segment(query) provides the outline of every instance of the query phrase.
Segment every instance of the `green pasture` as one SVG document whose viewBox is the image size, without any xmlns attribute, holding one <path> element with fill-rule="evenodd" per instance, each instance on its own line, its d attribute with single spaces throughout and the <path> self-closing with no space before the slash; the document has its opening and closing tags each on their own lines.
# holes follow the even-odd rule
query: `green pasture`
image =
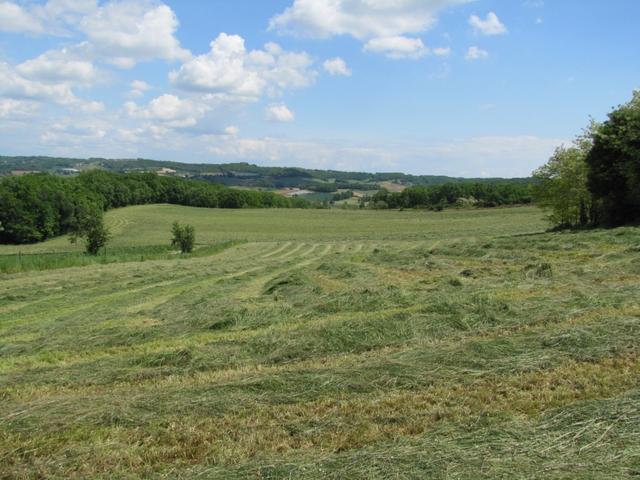
<svg viewBox="0 0 640 480">
<path fill-rule="evenodd" d="M 295 209 L 244 209 L 238 210 L 197 208 L 172 205 L 143 205 L 123 208 L 106 212 L 106 223 L 112 235 L 110 247 L 124 247 L 158 245 L 169 245 L 171 237 L 171 224 L 175 221 L 192 224 L 196 230 L 198 244 L 205 245 L 228 240 L 269 241 L 304 240 L 331 241 L 352 240 L 406 240 L 437 239 L 444 235 L 461 237 L 529 233 L 543 231 L 548 225 L 539 209 L 532 207 L 520 207 L 480 210 L 447 210 L 443 212 L 433 212 L 408 210 L 403 212 L 391 211 L 320 209 L 299 210 Z M 33 245 L 0 245 L 0 254 L 82 251 L 82 245 L 74 246 L 70 244 L 67 237 L 59 237 L 48 241 Z"/>
</svg>

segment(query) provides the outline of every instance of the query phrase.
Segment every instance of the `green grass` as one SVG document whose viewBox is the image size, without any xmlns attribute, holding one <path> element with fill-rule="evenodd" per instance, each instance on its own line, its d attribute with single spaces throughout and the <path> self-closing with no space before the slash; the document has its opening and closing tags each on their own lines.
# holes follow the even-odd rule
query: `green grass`
<svg viewBox="0 0 640 480">
<path fill-rule="evenodd" d="M 232 240 L 267 241 L 305 240 L 314 241 L 375 240 L 395 239 L 402 240 L 437 239 L 444 235 L 452 235 L 462 237 L 481 235 L 494 235 L 535 232 L 544 230 L 547 226 L 540 211 L 532 207 L 485 210 L 452 210 L 438 213 L 419 211 L 381 211 L 299 210 L 258 209 L 234 210 L 194 208 L 170 205 L 146 205 L 113 210 L 106 214 L 106 223 L 113 236 L 109 247 L 125 247 L 159 245 L 169 245 L 171 237 L 171 224 L 176 220 L 194 225 L 197 243 L 204 244 Z M 27 253 L 44 253 L 64 251 L 82 251 L 82 245 L 71 246 L 67 237 L 61 237 L 33 245 L 0 245 L 0 254 Z"/>
<path fill-rule="evenodd" d="M 280 211 L 227 211 L 149 205 L 109 212 L 115 250 L 164 244 L 173 219 L 195 224 L 199 243 L 206 245 L 243 238 L 248 242 L 179 260 L 160 258 L 1 275 L 0 279 L 0 478 L 448 478 L 636 478 L 640 473 L 640 257 L 640 227 L 572 233 L 546 233 L 541 213 L 534 208 L 442 212 Z M 26 248 L 32 252 L 73 251 L 63 238 Z"/>
<path fill-rule="evenodd" d="M 16 273 L 30 271 L 38 271 L 83 266 L 124 262 L 139 262 L 151 260 L 176 260 L 213 255 L 244 242 L 239 240 L 230 240 L 228 241 L 221 241 L 208 245 L 196 245 L 194 251 L 188 254 L 183 254 L 168 245 L 158 245 L 123 247 L 112 247 L 108 246 L 95 256 L 76 251 L 67 252 L 27 253 L 0 254 L 0 273 Z"/>
</svg>

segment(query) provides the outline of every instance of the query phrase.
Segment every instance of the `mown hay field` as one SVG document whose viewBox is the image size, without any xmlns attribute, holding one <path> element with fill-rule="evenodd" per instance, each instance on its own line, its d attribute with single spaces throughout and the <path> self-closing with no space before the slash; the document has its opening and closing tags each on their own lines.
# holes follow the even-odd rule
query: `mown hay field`
<svg viewBox="0 0 640 480">
<path fill-rule="evenodd" d="M 640 227 L 572 233 L 546 233 L 541 212 L 535 208 L 426 212 L 253 210 L 223 211 L 161 205 L 125 208 L 108 213 L 113 249 L 166 246 L 172 220 L 194 224 L 201 254 L 134 261 L 125 255 L 111 263 L 28 271 L 0 275 L 0 478 L 448 478 L 636 478 L 640 470 Z M 0 255 L 74 251 L 62 237 L 36 246 L 0 248 Z"/>
</svg>

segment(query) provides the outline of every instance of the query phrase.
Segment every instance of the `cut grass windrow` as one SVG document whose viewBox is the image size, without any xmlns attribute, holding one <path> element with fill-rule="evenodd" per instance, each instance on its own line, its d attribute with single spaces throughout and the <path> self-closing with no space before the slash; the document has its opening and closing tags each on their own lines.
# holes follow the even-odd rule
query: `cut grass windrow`
<svg viewBox="0 0 640 480">
<path fill-rule="evenodd" d="M 639 228 L 525 235 L 541 225 L 536 209 L 433 213 L 411 212 L 314 213 L 256 212 L 218 212 L 147 205 L 109 212 L 120 248 L 152 246 L 175 212 L 202 232 L 198 241 L 250 240 L 211 255 L 82 266 L 6 274 L 0 278 L 0 478 L 498 478 L 633 478 L 640 470 L 640 289 Z M 140 224 L 140 236 L 127 238 L 128 226 Z M 48 243 L 53 251 L 65 251 L 56 240 Z M 27 250 L 43 253 L 42 245 Z"/>
</svg>

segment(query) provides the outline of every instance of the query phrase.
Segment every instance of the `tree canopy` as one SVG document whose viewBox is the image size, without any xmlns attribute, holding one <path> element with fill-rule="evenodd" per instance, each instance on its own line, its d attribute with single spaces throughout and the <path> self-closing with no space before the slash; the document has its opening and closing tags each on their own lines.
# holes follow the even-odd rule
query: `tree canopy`
<svg viewBox="0 0 640 480">
<path fill-rule="evenodd" d="M 640 220 L 640 91 L 636 91 L 631 101 L 619 107 L 609 114 L 608 119 L 594 134 L 593 145 L 586 158 L 589 170 L 588 175 L 588 186 L 598 211 L 598 223 L 612 226 Z"/>
<path fill-rule="evenodd" d="M 171 244 L 174 248 L 176 246 L 180 248 L 181 253 L 188 253 L 192 252 L 195 244 L 195 230 L 193 226 L 186 224 L 182 225 L 177 221 L 175 221 L 172 226 L 172 239 Z"/>
<path fill-rule="evenodd" d="M 593 226 L 616 226 L 640 220 L 640 92 L 634 92 L 631 101 L 613 110 L 603 124 L 592 123 L 571 147 L 560 147 L 545 165 L 534 172 L 534 177 L 538 182 L 534 190 L 535 198 L 539 205 L 550 210 L 550 218 L 557 227 Z"/>
<path fill-rule="evenodd" d="M 503 205 L 527 204 L 532 201 L 530 184 L 515 182 L 504 182 L 495 184 L 487 183 L 449 183 L 433 186 L 416 186 L 408 188 L 400 192 L 392 192 L 382 189 L 372 197 L 372 204 L 374 208 L 432 208 L 439 209 L 445 206 L 461 205 L 474 205 L 482 207 L 493 207 Z"/>
<path fill-rule="evenodd" d="M 109 209 L 133 205 L 156 203 L 166 203 L 198 207 L 221 208 L 306 208 L 313 204 L 303 199 L 286 197 L 270 192 L 235 189 L 209 183 L 172 177 L 163 177 L 150 173 L 117 174 L 96 169 L 82 173 L 76 177 L 60 177 L 47 174 L 31 174 L 18 177 L 5 177 L 0 180 L 0 223 L 4 227 L 0 232 L 0 243 L 33 243 L 67 233 L 88 232 L 87 218 L 101 218 L 101 212 Z M 93 230 L 97 239 L 99 231 Z"/>
<path fill-rule="evenodd" d="M 533 177 L 537 181 L 534 188 L 534 196 L 538 205 L 550 211 L 549 219 L 558 227 L 565 227 L 586 226 L 593 222 L 595 213 L 593 207 L 592 196 L 587 187 L 588 166 L 585 159 L 592 147 L 592 137 L 599 126 L 593 121 L 588 128 L 573 143 L 571 147 L 559 146 L 548 162 L 533 173 Z"/>
</svg>

